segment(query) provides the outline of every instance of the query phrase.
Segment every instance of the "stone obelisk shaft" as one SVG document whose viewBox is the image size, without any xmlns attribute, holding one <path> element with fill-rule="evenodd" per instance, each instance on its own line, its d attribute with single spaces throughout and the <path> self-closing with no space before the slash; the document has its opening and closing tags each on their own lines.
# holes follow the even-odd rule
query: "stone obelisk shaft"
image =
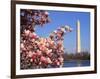
<svg viewBox="0 0 100 79">
<path fill-rule="evenodd" d="M 77 40 L 77 47 L 76 52 L 79 53 L 81 52 L 81 43 L 80 30 L 80 21 L 78 19 L 77 24 L 77 36 L 76 34 L 77 38 L 76 42 Z"/>
</svg>

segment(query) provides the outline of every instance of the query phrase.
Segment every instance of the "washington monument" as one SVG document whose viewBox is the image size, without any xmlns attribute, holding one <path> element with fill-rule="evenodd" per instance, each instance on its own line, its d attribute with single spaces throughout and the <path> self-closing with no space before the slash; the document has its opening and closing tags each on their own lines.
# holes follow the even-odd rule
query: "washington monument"
<svg viewBox="0 0 100 79">
<path fill-rule="evenodd" d="M 81 21 L 77 20 L 76 26 L 77 28 L 77 30 L 76 33 L 77 31 L 76 36 L 76 51 L 77 53 L 81 53 L 81 42 L 80 29 L 80 22 Z"/>
</svg>

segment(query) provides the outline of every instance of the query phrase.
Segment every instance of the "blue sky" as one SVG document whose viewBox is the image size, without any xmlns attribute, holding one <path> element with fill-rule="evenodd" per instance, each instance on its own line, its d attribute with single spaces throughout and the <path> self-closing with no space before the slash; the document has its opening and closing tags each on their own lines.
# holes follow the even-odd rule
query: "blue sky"
<svg viewBox="0 0 100 79">
<path fill-rule="evenodd" d="M 61 11 L 48 11 L 49 13 L 49 17 L 51 18 L 51 22 L 47 24 L 44 25 L 44 27 L 36 27 L 36 32 L 39 36 L 46 37 L 53 31 L 55 30 L 60 26 L 65 25 L 69 25 L 72 29 L 73 27 L 73 31 L 69 33 L 64 36 L 64 47 L 65 47 L 67 52 L 74 53 L 76 50 L 76 24 L 77 20 L 80 20 L 81 27 L 80 25 L 81 31 L 81 48 L 83 52 L 83 50 L 85 51 L 89 51 L 90 47 L 90 13 L 88 12 L 77 12 Z"/>
</svg>

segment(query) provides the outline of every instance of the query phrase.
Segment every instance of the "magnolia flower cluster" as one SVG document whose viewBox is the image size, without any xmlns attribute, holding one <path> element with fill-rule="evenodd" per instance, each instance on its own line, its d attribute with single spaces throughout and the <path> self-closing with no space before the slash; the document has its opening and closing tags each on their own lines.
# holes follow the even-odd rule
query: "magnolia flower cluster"
<svg viewBox="0 0 100 79">
<path fill-rule="evenodd" d="M 50 14 L 46 11 L 42 10 L 37 10 L 25 9 L 21 9 L 21 25 L 32 25 L 33 23 L 33 26 L 38 25 L 44 26 L 43 25 L 50 22 L 49 15 Z"/>
<path fill-rule="evenodd" d="M 64 57 L 63 59 L 64 50 L 63 41 L 63 37 L 66 32 L 69 32 L 73 30 L 68 26 L 64 26 L 60 27 L 49 35 L 47 38 L 44 38 L 37 35 L 34 29 L 35 29 L 35 25 L 34 27 L 33 23 L 38 26 L 37 22 L 37 20 L 40 25 L 44 24 L 48 22 L 48 17 L 49 13 L 47 11 L 27 10 L 22 10 L 21 13 L 21 31 L 20 48 L 20 55 L 21 69 L 32 69 L 43 68 L 47 68 L 62 67 L 63 65 Z M 23 22 L 27 22 L 26 24 Z"/>
</svg>

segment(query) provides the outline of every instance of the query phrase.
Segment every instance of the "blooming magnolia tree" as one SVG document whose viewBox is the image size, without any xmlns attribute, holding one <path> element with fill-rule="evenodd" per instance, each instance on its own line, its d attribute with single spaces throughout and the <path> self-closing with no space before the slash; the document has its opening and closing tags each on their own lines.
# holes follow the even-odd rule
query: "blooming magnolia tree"
<svg viewBox="0 0 100 79">
<path fill-rule="evenodd" d="M 43 25 L 50 22 L 49 15 L 49 13 L 47 11 L 41 10 L 22 9 L 20 14 L 21 18 L 20 21 L 21 23 L 21 27 L 20 31 L 21 29 L 20 50 L 20 57 L 21 69 L 28 69 L 45 68 L 49 68 L 62 67 L 63 65 L 64 58 L 63 57 L 64 52 L 63 39 L 64 39 L 63 37 L 66 32 L 70 32 L 72 30 L 71 28 L 67 26 L 63 26 L 58 28 L 53 32 L 49 35 L 50 36 L 46 38 L 40 37 L 36 34 L 35 29 L 36 25 L 38 25 L 42 27 L 43 27 Z"/>
</svg>

